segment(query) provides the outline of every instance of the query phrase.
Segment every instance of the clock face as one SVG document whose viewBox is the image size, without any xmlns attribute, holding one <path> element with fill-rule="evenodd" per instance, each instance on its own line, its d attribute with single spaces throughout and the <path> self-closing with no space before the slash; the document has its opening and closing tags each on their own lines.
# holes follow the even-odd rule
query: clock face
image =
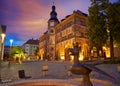
<svg viewBox="0 0 120 86">
<path fill-rule="evenodd" d="M 54 22 L 50 22 L 50 26 L 54 26 Z"/>
</svg>

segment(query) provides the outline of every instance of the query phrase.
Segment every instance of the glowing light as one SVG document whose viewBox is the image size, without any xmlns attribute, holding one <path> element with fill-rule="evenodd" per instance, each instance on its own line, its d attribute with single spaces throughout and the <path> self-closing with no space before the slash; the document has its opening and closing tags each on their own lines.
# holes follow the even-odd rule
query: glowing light
<svg viewBox="0 0 120 86">
<path fill-rule="evenodd" d="M 107 59 L 108 58 L 110 58 L 110 48 L 108 48 L 104 46 L 103 47 L 104 52 L 105 51 Z"/>
<path fill-rule="evenodd" d="M 63 54 L 61 57 L 61 60 L 64 60 L 65 58 Z"/>
<path fill-rule="evenodd" d="M 2 44 L 4 42 L 5 34 L 3 33 L 1 34 L 2 38 Z"/>
<path fill-rule="evenodd" d="M 104 49 L 102 50 L 106 50 L 106 47 L 105 46 L 101 47 Z"/>
<path fill-rule="evenodd" d="M 91 50 L 91 55 L 93 58 L 93 50 Z"/>
<path fill-rule="evenodd" d="M 83 53 L 80 53 L 79 61 L 83 61 L 84 58 Z"/>
<path fill-rule="evenodd" d="M 102 51 L 100 49 L 99 54 L 101 57 L 102 55 Z"/>
<path fill-rule="evenodd" d="M 61 60 L 65 60 L 65 57 L 64 52 L 61 48 L 60 55 Z"/>
<path fill-rule="evenodd" d="M 10 39 L 10 46 L 12 46 L 13 40 L 14 39 Z"/>
<path fill-rule="evenodd" d="M 109 58 L 110 58 L 110 48 L 107 48 L 106 53 L 106 57 Z"/>
<path fill-rule="evenodd" d="M 41 58 L 40 60 L 43 60 L 44 52 L 44 50 L 42 49 L 40 49 L 39 54 Z"/>
<path fill-rule="evenodd" d="M 74 56 L 70 56 L 71 61 L 75 60 L 74 59 Z"/>
</svg>

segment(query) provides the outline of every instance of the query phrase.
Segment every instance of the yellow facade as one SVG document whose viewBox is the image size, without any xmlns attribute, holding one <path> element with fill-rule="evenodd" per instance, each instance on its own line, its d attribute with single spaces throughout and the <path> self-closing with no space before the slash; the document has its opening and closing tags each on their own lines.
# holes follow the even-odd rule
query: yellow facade
<svg viewBox="0 0 120 86">
<path fill-rule="evenodd" d="M 85 35 L 85 32 L 87 28 L 87 15 L 82 15 L 80 11 L 75 11 L 70 15 L 65 17 L 67 18 L 64 19 L 60 21 L 62 22 L 59 22 L 56 26 L 52 27 L 52 29 L 55 33 L 51 35 L 52 34 L 48 34 L 49 30 L 48 30 L 47 34 L 45 34 L 44 35 L 40 37 L 40 54 L 41 58 L 42 56 L 46 56 L 42 54 L 53 53 L 54 53 L 52 59 L 53 60 L 57 59 L 58 60 L 69 60 L 73 59 L 73 56 L 70 56 L 68 50 L 68 48 L 72 48 L 74 42 L 78 42 L 82 48 L 81 52 L 80 53 L 80 58 L 79 58 L 80 60 L 84 59 L 88 59 L 89 46 L 88 45 L 88 40 Z M 53 42 L 55 47 L 54 50 L 50 51 L 45 51 L 47 47 L 45 46 L 49 46 L 44 44 L 48 44 L 44 42 L 46 42 L 50 43 L 50 41 L 46 40 L 48 38 L 45 38 L 45 35 L 47 36 L 46 37 L 51 38 L 49 37 L 54 37 L 54 38 Z M 49 26 L 48 28 L 50 28 Z"/>
<path fill-rule="evenodd" d="M 64 60 L 71 60 L 72 58 L 72 56 L 70 56 L 68 50 L 66 49 L 71 48 L 73 47 L 73 43 L 76 42 L 78 42 L 82 48 L 81 52 L 80 53 L 80 58 L 79 58 L 80 60 L 88 58 L 88 54 L 89 48 L 88 43 L 88 39 L 86 39 L 85 34 L 85 32 L 87 28 L 87 17 L 83 15 L 80 15 L 78 11 L 74 12 L 73 13 L 73 14 L 68 16 L 56 26 L 55 27 L 56 35 L 55 33 L 56 39 L 56 56 L 58 56 L 58 59 L 63 59 L 64 56 Z"/>
<path fill-rule="evenodd" d="M 43 60 L 43 59 L 45 52 L 45 40 L 46 42 L 45 37 L 46 35 L 45 34 L 41 36 L 39 40 L 39 55 L 41 60 Z"/>
</svg>

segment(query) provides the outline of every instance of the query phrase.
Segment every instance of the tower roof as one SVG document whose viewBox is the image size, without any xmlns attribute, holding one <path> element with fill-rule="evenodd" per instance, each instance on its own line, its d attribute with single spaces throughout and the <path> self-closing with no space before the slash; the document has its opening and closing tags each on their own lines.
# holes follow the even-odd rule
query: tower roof
<svg viewBox="0 0 120 86">
<path fill-rule="evenodd" d="M 58 21 L 57 16 L 57 12 L 55 11 L 56 9 L 55 5 L 52 6 L 52 11 L 50 13 L 50 19 L 48 20 L 54 20 Z"/>
</svg>

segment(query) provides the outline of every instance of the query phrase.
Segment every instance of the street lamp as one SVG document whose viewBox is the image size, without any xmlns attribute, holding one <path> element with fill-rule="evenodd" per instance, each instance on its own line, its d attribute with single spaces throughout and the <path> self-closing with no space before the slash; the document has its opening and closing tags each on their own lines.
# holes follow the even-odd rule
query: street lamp
<svg viewBox="0 0 120 86">
<path fill-rule="evenodd" d="M 1 56 L 0 60 L 2 61 L 3 60 L 4 48 L 4 40 L 6 35 L 3 33 L 1 35 L 1 41 L 2 39 L 1 44 Z"/>
<path fill-rule="evenodd" d="M 12 48 L 13 39 L 10 39 L 10 45 Z"/>
<path fill-rule="evenodd" d="M 10 48 L 9 55 L 10 57 L 10 52 L 12 47 L 13 41 L 13 39 L 10 39 Z"/>
<path fill-rule="evenodd" d="M 13 40 L 14 39 L 10 39 L 10 46 L 9 53 L 9 57 L 10 59 L 10 54 L 12 46 Z M 8 66 L 10 69 L 10 60 Z"/>
</svg>

